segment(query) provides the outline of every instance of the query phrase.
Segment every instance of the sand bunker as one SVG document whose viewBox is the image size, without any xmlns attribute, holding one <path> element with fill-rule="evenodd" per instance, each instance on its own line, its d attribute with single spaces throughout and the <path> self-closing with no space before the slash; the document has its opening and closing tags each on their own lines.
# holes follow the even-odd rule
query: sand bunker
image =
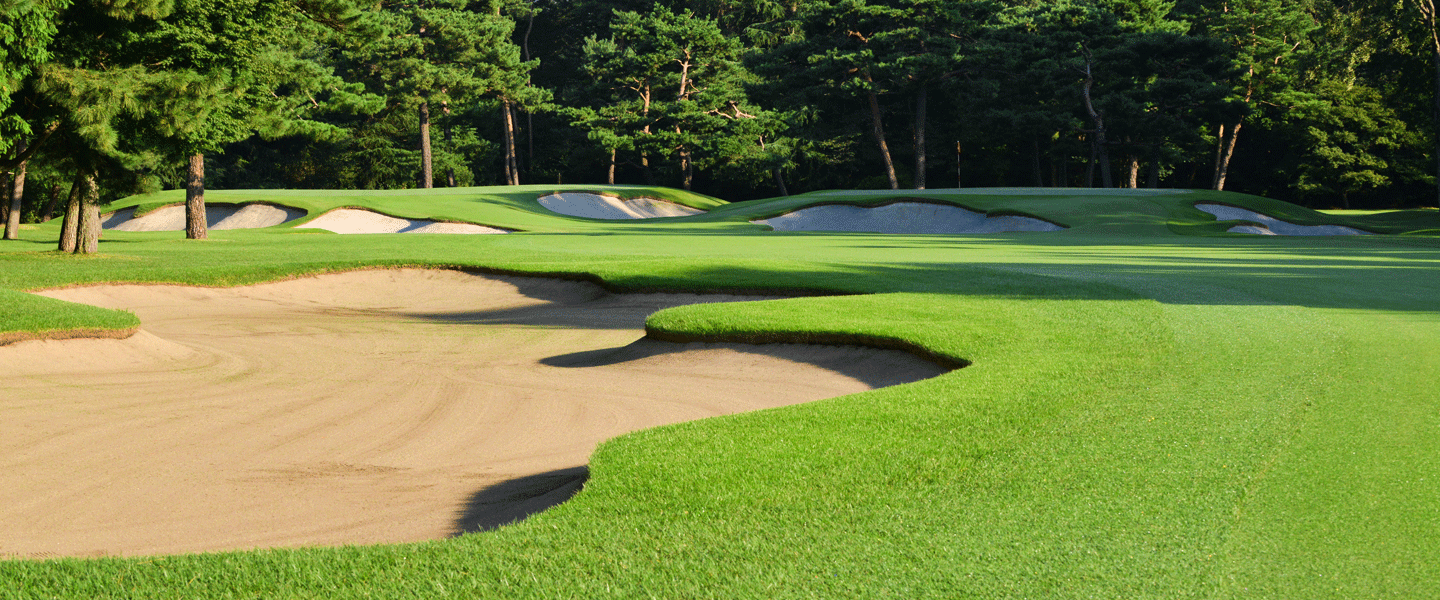
<svg viewBox="0 0 1440 600">
<path fill-rule="evenodd" d="M 240 205 L 206 204 L 207 228 L 213 230 L 259 228 L 275 226 L 305 216 L 306 212 L 302 210 L 258 203 Z M 185 205 L 171 205 L 152 211 L 138 218 L 134 217 L 135 208 L 126 208 L 107 215 L 102 221 L 102 228 L 120 231 L 184 231 L 186 224 Z"/>
<path fill-rule="evenodd" d="M 1249 210 L 1227 205 L 1208 203 L 1197 203 L 1195 208 L 1213 215 L 1220 221 L 1235 220 L 1251 221 L 1261 225 L 1239 225 L 1229 228 L 1227 232 L 1263 235 L 1306 236 L 1357 235 L 1372 235 L 1371 233 L 1349 227 L 1336 225 L 1327 225 L 1309 226 L 1296 224 Z"/>
<path fill-rule="evenodd" d="M 564 215 L 607 220 L 638 219 L 691 216 L 701 214 L 705 211 L 662 200 L 647 198 L 636 198 L 624 199 L 588 193 L 565 192 L 552 194 L 538 198 L 538 202 L 548 210 Z"/>
<path fill-rule="evenodd" d="M 1016 216 L 992 216 L 951 205 L 921 202 L 898 202 L 873 208 L 835 204 L 813 206 L 768 219 L 750 221 L 754 223 L 767 225 L 778 231 L 809 231 L 864 232 L 902 234 L 971 234 L 1034 231 L 1044 232 L 1061 230 L 1060 226 L 1035 218 Z"/>
<path fill-rule="evenodd" d="M 468 223 L 453 223 L 424 220 L 412 220 L 392 217 L 371 211 L 358 209 L 337 209 L 328 212 L 296 229 L 313 228 L 326 230 L 341 234 L 404 233 L 475 234 L 499 234 L 508 233 L 506 230 Z"/>
<path fill-rule="evenodd" d="M 527 485 L 556 486 L 551 504 L 573 492 L 598 441 L 656 425 L 814 400 L 934 376 L 943 370 L 908 354 L 864 348 L 787 345 L 670 344 L 641 339 L 643 318 L 661 307 L 737 298 L 688 295 L 610 295 L 593 285 L 544 279 L 486 277 L 446 271 L 360 271 L 233 289 L 119 285 L 52 291 L 46 296 L 135 311 L 144 330 L 127 340 L 33 341 L 0 347 L 0 361 L 7 369 L 0 419 L 0 556 L 42 557 L 156 554 L 261 547 L 387 543 L 434 539 L 511 520 L 508 497 L 534 497 Z"/>
</svg>

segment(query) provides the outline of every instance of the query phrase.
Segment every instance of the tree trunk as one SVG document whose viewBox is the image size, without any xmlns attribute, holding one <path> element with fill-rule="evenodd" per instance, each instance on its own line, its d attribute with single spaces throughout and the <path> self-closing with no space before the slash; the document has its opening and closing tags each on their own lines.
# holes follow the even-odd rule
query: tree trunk
<svg viewBox="0 0 1440 600">
<path fill-rule="evenodd" d="M 1138 156 L 1134 154 L 1133 147 L 1127 155 L 1128 174 L 1127 181 L 1127 187 L 1133 189 L 1138 188 L 1139 178 L 1139 161 Z"/>
<path fill-rule="evenodd" d="M 97 252 L 101 229 L 99 206 L 99 192 L 95 173 L 91 172 L 83 176 L 75 252 L 79 254 L 92 254 Z"/>
<path fill-rule="evenodd" d="M 16 168 L 13 183 L 13 187 L 4 229 L 4 240 L 18 240 L 18 231 L 23 204 L 23 197 L 28 160 L 19 163 Z M 22 144 L 20 151 L 25 150 Z"/>
<path fill-rule="evenodd" d="M 511 107 L 511 102 L 507 99 L 502 99 L 502 119 L 504 127 L 504 146 L 507 181 L 507 185 L 520 185 L 520 180 L 518 167 L 515 130 L 515 124 Z"/>
<path fill-rule="evenodd" d="M 444 115 L 443 139 L 445 146 L 448 151 L 453 151 L 453 142 L 452 121 L 447 101 L 442 104 L 442 112 Z M 448 187 L 457 187 L 457 183 L 453 166 L 447 166 L 446 179 Z"/>
<path fill-rule="evenodd" d="M 899 189 L 898 180 L 883 129 L 882 117 L 877 94 L 873 89 L 867 90 L 867 95 L 872 117 L 872 131 L 878 145 L 891 189 Z"/>
<path fill-rule="evenodd" d="M 430 123 L 428 101 L 421 100 L 418 110 L 420 129 L 420 145 L 422 165 L 421 182 L 421 188 L 433 188 L 433 166 L 430 133 Z"/>
<path fill-rule="evenodd" d="M 1090 157 L 1086 167 L 1085 184 L 1086 188 L 1094 188 L 1094 178 L 1096 169 L 1097 153 L 1093 138 L 1089 140 L 1090 144 Z"/>
<path fill-rule="evenodd" d="M 39 216 L 41 222 L 47 222 L 52 219 L 59 202 L 63 188 L 62 183 L 56 183 L 52 188 L 47 203 L 43 208 Z"/>
<path fill-rule="evenodd" d="M 688 149 L 682 146 L 679 151 L 682 169 L 682 179 L 683 189 L 688 191 L 692 189 L 694 173 L 693 163 Z"/>
<path fill-rule="evenodd" d="M 1217 164 L 1213 186 L 1213 190 L 1223 190 L 1225 185 L 1229 166 L 1234 150 L 1242 122 L 1238 121 L 1229 127 L 1228 137 L 1223 140 L 1223 144 Z"/>
<path fill-rule="evenodd" d="M 928 88 L 922 86 L 917 94 L 914 132 L 915 172 L 914 177 L 915 189 L 926 189 L 926 182 L 927 157 L 926 150 L 926 139 Z"/>
<path fill-rule="evenodd" d="M 609 158 L 609 161 L 607 175 L 607 184 L 614 185 L 615 181 L 617 157 L 617 149 L 612 148 Z"/>
<path fill-rule="evenodd" d="M 1101 177 L 1102 186 L 1106 188 L 1114 187 L 1110 169 L 1105 127 L 1102 114 L 1095 109 L 1090 94 L 1094 81 L 1089 62 L 1090 58 L 1087 51 L 1086 77 L 1083 89 L 1083 97 L 1086 109 L 1095 127 L 1095 134 L 1092 140 L 1092 169 L 1098 161 Z"/>
<path fill-rule="evenodd" d="M 80 208 L 84 185 L 82 177 L 77 176 L 72 184 L 62 223 L 62 233 L 58 245 L 58 250 L 65 252 L 74 252 L 77 246 L 78 232 L 78 224 L 80 216 Z"/>
<path fill-rule="evenodd" d="M 688 191 L 692 189 L 694 169 L 690 153 L 687 146 L 681 145 L 677 151 L 681 162 L 682 172 L 683 189 Z M 680 126 L 676 124 L 675 129 L 678 138 L 683 136 Z"/>
<path fill-rule="evenodd" d="M 779 190 L 782 196 L 787 196 L 789 195 L 783 175 L 780 169 L 778 168 L 773 169 L 773 174 L 779 188 Z"/>
<path fill-rule="evenodd" d="M 957 188 L 963 187 L 963 172 L 962 149 L 962 145 L 960 141 L 956 141 L 956 178 Z"/>
<path fill-rule="evenodd" d="M 186 239 L 204 239 L 208 238 L 207 221 L 207 213 L 204 198 L 204 154 L 197 153 L 189 157 L 187 173 L 186 202 Z"/>
</svg>

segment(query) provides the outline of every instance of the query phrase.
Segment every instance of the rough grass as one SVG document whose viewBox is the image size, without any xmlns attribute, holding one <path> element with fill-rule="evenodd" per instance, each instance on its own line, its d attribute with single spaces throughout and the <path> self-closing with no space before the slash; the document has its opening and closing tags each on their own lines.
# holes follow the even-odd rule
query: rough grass
<svg viewBox="0 0 1440 600">
<path fill-rule="evenodd" d="M 45 252 L 54 232 L 40 227 L 0 255 L 0 288 L 16 290 L 115 280 L 227 285 L 368 265 L 456 266 L 595 278 L 618 290 L 787 290 L 853 294 L 669 309 L 650 317 L 648 328 L 669 335 L 735 339 L 843 336 L 904 341 L 971 365 L 937 379 L 819 402 L 641 431 L 609 441 L 592 457 L 592 479 L 574 500 L 523 523 L 488 533 L 416 545 L 264 551 L 155 558 L 0 562 L 0 598 L 538 597 L 1439 598 L 1440 413 L 1432 374 L 1440 372 L 1440 245 L 1434 237 L 1257 238 L 1217 233 L 1213 219 L 1188 207 L 1198 194 L 1157 197 L 1099 196 L 965 198 L 974 208 L 1028 212 L 1072 225 L 1065 233 L 974 236 L 774 234 L 723 218 L 746 205 L 717 208 L 710 232 L 680 223 L 496 236 L 337 236 L 268 231 L 214 232 L 211 242 L 186 242 L 173 233 L 108 234 L 99 258 L 77 259 Z M 26 327 L 8 310 L 0 315 L 0 331 Z M 57 309 L 48 302 L 19 312 L 43 314 Z"/>
</svg>

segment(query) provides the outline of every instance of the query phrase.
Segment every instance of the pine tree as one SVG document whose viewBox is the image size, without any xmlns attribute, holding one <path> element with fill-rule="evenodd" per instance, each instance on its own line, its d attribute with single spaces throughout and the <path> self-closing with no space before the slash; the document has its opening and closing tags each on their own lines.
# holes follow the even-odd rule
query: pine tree
<svg viewBox="0 0 1440 600">
<path fill-rule="evenodd" d="M 613 181 L 615 155 L 621 150 L 635 152 L 648 181 L 655 181 L 654 162 L 673 155 L 683 188 L 692 189 L 697 169 L 755 159 L 765 162 L 774 156 L 765 141 L 767 134 L 773 143 L 778 123 L 773 115 L 751 104 L 743 85 L 750 76 L 739 60 L 742 47 L 738 39 L 724 34 L 716 22 L 687 12 L 676 13 L 657 3 L 648 13 L 615 12 L 608 38 L 588 38 L 585 49 L 585 73 L 595 81 L 601 104 L 570 111 L 576 125 L 587 130 L 590 137 L 612 155 L 609 180 Z"/>
<path fill-rule="evenodd" d="M 426 188 L 434 186 L 433 154 L 430 133 L 432 107 L 446 107 L 476 102 L 484 96 L 495 97 L 501 102 L 508 184 L 516 184 L 519 180 L 514 144 L 515 128 L 512 106 L 517 103 L 529 109 L 540 109 L 547 98 L 543 92 L 528 85 L 528 73 L 539 63 L 520 60 L 520 50 L 511 39 L 515 21 L 502 13 L 502 2 L 471 2 L 467 0 L 386 0 L 368 16 L 368 22 L 380 35 L 350 49 L 355 74 L 365 79 L 370 90 L 386 96 L 386 113 L 411 110 L 417 117 L 421 159 L 419 184 Z"/>
</svg>

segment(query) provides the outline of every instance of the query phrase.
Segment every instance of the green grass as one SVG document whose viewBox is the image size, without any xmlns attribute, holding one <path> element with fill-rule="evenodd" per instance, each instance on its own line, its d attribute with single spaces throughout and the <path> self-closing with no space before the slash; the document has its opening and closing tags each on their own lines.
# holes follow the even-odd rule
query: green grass
<svg viewBox="0 0 1440 600">
<path fill-rule="evenodd" d="M 529 206 L 536 192 L 488 189 L 451 195 L 319 193 L 306 208 L 359 204 L 401 216 L 503 216 L 532 233 L 486 236 L 300 234 L 286 229 L 212 232 L 213 240 L 187 243 L 178 233 L 107 233 L 98 258 L 52 254 L 54 224 L 30 230 L 0 248 L 0 332 L 37 330 L 40 316 L 65 314 L 64 303 L 25 300 L 19 291 L 108 280 L 233 285 L 311 273 L 379 265 L 427 265 L 592 278 L 616 290 L 768 290 L 850 294 L 666 309 L 646 325 L 659 336 L 760 341 L 869 339 L 913 346 L 969 366 L 936 379 L 819 402 L 641 431 L 609 441 L 593 456 L 591 481 L 572 502 L 497 532 L 413 545 L 227 553 L 156 558 L 0 562 L 0 598 L 89 597 L 225 598 L 732 597 L 1061 598 L 1440 598 L 1440 404 L 1433 375 L 1440 372 L 1440 239 L 1425 234 L 1327 238 L 1280 238 L 1233 235 L 1192 204 L 1206 198 L 1294 219 L 1355 225 L 1365 216 L 1330 216 L 1238 194 L 1059 191 L 1049 195 L 923 193 L 923 198 L 1047 218 L 1071 227 L 1062 232 L 971 236 L 769 233 L 744 221 L 819 202 L 875 203 L 916 193 L 825 193 L 716 207 L 708 215 L 646 223 L 607 223 L 547 215 Z M 73 326 L 124 328 L 123 315 L 96 310 L 68 318 Z M 1437 230 L 1433 211 L 1385 221 L 1397 232 Z"/>
</svg>

